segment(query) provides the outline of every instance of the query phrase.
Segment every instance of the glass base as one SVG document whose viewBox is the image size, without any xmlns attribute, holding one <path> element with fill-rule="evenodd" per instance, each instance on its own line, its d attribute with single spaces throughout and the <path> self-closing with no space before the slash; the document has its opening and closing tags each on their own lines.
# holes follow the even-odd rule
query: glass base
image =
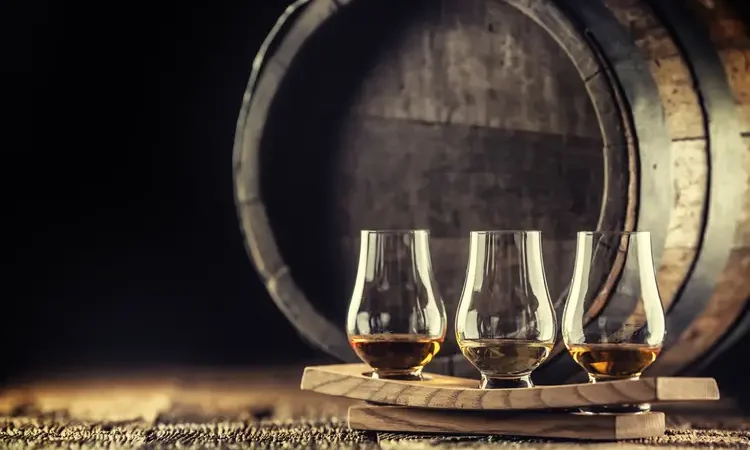
<svg viewBox="0 0 750 450">
<path fill-rule="evenodd" d="M 407 381 L 423 381 L 425 378 L 422 373 L 422 367 L 417 369 L 399 370 L 391 370 L 375 369 L 371 372 L 365 375 L 375 379 L 383 379 Z"/>
<path fill-rule="evenodd" d="M 650 412 L 651 408 L 651 405 L 647 403 L 641 404 L 610 405 L 584 407 L 579 409 L 580 414 L 592 415 L 621 414 L 641 414 Z"/>
<path fill-rule="evenodd" d="M 579 409 L 579 413 L 592 415 L 595 414 L 639 414 L 649 412 L 651 409 L 651 405 L 647 403 L 643 403 L 641 404 L 605 405 L 601 405 L 584 407 Z M 639 380 L 640 374 L 628 378 L 599 376 L 597 377 L 589 373 L 589 383 L 625 380 Z"/>
<path fill-rule="evenodd" d="M 524 377 L 508 378 L 490 377 L 483 374 L 482 373 L 479 388 L 482 389 L 527 388 L 534 386 L 529 375 L 524 376 Z"/>
<path fill-rule="evenodd" d="M 616 381 L 638 380 L 640 377 L 640 373 L 630 376 L 623 377 L 600 375 L 596 375 L 588 374 L 589 383 Z"/>
</svg>

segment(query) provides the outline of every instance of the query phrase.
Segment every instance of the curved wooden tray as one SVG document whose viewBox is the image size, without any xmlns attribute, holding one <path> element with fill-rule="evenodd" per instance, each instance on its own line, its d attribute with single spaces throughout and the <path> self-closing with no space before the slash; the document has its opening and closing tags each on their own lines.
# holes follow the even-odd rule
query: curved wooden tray
<svg viewBox="0 0 750 450">
<path fill-rule="evenodd" d="M 387 405 L 442 409 L 469 410 L 542 410 L 576 408 L 588 406 L 647 403 L 712 401 L 720 399 L 716 380 L 709 378 L 660 377 L 635 380 L 603 382 L 592 384 L 578 384 L 547 386 L 539 386 L 531 388 L 482 390 L 477 388 L 478 381 L 469 379 L 425 373 L 426 381 L 405 381 L 374 379 L 366 375 L 371 370 L 365 364 L 344 364 L 337 365 L 306 367 L 301 382 L 301 389 L 329 395 L 340 396 Z"/>
</svg>

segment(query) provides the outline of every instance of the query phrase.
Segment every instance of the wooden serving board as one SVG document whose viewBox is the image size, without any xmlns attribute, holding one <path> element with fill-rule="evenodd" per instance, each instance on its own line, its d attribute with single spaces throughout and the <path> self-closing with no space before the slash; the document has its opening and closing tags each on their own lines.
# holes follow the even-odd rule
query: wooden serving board
<svg viewBox="0 0 750 450">
<path fill-rule="evenodd" d="M 444 434 L 487 434 L 517 436 L 596 440 L 620 440 L 663 436 L 665 430 L 665 414 L 661 412 L 653 412 L 637 414 L 608 415 L 588 415 L 569 413 L 537 412 L 464 411 L 415 408 L 399 406 L 352 406 L 348 413 L 348 424 L 351 429 L 379 431 Z"/>
<path fill-rule="evenodd" d="M 710 378 L 662 377 L 634 380 L 603 382 L 592 384 L 573 384 L 514 389 L 479 389 L 477 380 L 430 374 L 425 374 L 425 381 L 406 381 L 374 379 L 366 375 L 370 370 L 365 364 L 343 364 L 309 367 L 305 368 L 301 383 L 301 389 L 329 395 L 340 396 L 388 405 L 424 408 L 470 410 L 541 410 L 574 408 L 587 406 L 644 403 L 709 401 L 719 399 L 719 391 L 716 381 Z"/>
</svg>

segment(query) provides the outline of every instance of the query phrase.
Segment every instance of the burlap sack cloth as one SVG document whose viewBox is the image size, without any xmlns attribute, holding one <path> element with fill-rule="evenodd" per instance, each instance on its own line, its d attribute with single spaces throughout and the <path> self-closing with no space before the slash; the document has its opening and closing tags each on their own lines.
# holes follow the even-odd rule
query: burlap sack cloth
<svg viewBox="0 0 750 450">
<path fill-rule="evenodd" d="M 349 431 L 345 422 L 347 408 L 354 401 L 298 391 L 301 368 L 291 369 L 271 369 L 246 373 L 223 374 L 190 372 L 168 376 L 157 374 L 73 377 L 44 382 L 17 383 L 0 391 L 0 449 L 23 449 L 72 448 L 80 449 L 181 448 L 195 449 L 210 448 L 244 449 L 259 448 L 302 448 L 425 449 L 433 447 L 441 449 L 474 449 L 507 448 L 531 449 L 614 448 L 624 449 L 705 447 L 722 448 L 750 448 L 750 424 L 731 401 L 722 401 L 709 409 L 668 411 L 669 430 L 663 438 L 611 443 L 560 441 L 489 436 L 437 436 Z"/>
</svg>

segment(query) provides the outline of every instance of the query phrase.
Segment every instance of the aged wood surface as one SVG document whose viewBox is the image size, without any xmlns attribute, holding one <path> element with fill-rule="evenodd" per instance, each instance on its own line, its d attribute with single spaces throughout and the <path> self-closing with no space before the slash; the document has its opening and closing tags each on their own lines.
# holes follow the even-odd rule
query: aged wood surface
<svg viewBox="0 0 750 450">
<path fill-rule="evenodd" d="M 368 406 L 351 406 L 348 413 L 348 426 L 356 430 L 389 431 L 396 432 L 463 434 L 484 434 L 593 440 L 617 440 L 656 437 L 664 435 L 665 429 L 665 415 L 660 412 L 632 415 L 587 415 L 568 413 L 499 413 L 433 410 L 395 406 Z"/>
<path fill-rule="evenodd" d="M 712 163 L 715 165 L 717 189 L 731 189 L 731 191 L 717 193 L 711 204 L 714 220 L 731 242 L 724 260 L 715 262 L 720 271 L 716 285 L 707 302 L 687 327 L 681 330 L 673 349 L 658 359 L 650 371 L 677 372 L 695 362 L 696 356 L 710 351 L 743 315 L 750 293 L 750 203 L 750 141 L 747 137 L 750 126 L 750 64 L 750 29 L 740 21 L 729 1 L 700 2 L 691 1 L 693 16 L 709 31 L 714 59 L 707 60 L 721 66 L 709 73 L 717 79 L 703 82 L 705 90 L 713 89 L 712 97 L 707 98 L 707 108 L 713 105 L 711 123 L 722 128 L 713 132 L 721 132 L 726 148 L 716 148 Z M 746 331 L 747 323 L 736 324 Z"/>
<path fill-rule="evenodd" d="M 305 367 L 295 365 L 239 370 L 209 370 L 193 369 L 131 372 L 95 372 L 12 383 L 0 389 L 0 416 L 10 416 L 32 414 L 52 415 L 64 411 L 70 417 L 77 420 L 131 420 L 142 418 L 150 421 L 160 417 L 192 417 L 198 420 L 226 417 L 258 417 L 279 420 L 330 417 L 345 418 L 349 407 L 361 404 L 361 400 L 323 394 L 300 389 Z M 654 408 L 668 413 L 668 417 L 684 416 L 710 426 L 720 427 L 731 416 L 734 428 L 748 427 L 742 419 L 742 411 L 732 398 L 706 402 L 699 402 L 656 404 Z M 452 381 L 461 386 L 471 386 L 477 382 L 436 375 Z M 685 419 L 670 422 L 672 427 L 683 427 Z"/>
<path fill-rule="evenodd" d="M 74 448 L 82 450 L 152 448 L 204 449 L 209 448 L 245 449 L 257 448 L 438 449 L 493 448 L 548 449 L 617 448 L 625 450 L 642 450 L 646 448 L 684 448 L 691 445 L 716 448 L 747 448 L 750 440 L 750 423 L 732 399 L 694 404 L 658 404 L 653 407 L 665 413 L 668 429 L 664 437 L 614 443 L 564 442 L 510 437 L 351 431 L 346 426 L 347 410 L 362 401 L 324 395 L 299 389 L 302 366 L 290 366 L 228 371 L 209 371 L 189 368 L 141 372 L 119 371 L 115 373 L 94 371 L 13 383 L 0 389 L 0 447 L 13 449 Z"/>
<path fill-rule="evenodd" d="M 348 364 L 306 367 L 301 384 L 302 389 L 329 395 L 339 396 L 385 404 L 429 408 L 480 410 L 525 410 L 580 407 L 590 405 L 637 403 L 708 401 L 719 399 L 719 391 L 715 380 L 708 378 L 646 378 L 635 381 L 621 381 L 571 385 L 541 386 L 525 389 L 501 389 L 487 390 L 477 389 L 477 381 L 462 378 L 430 374 L 429 379 L 419 382 L 373 379 L 365 374 L 371 369 L 362 364 Z"/>
<path fill-rule="evenodd" d="M 729 86 L 738 104 L 743 105 L 747 68 L 737 50 L 748 47 L 747 31 L 726 1 L 696 3 L 685 21 L 685 5 L 675 2 L 655 3 L 642 0 L 598 0 L 582 4 L 569 1 L 572 14 L 581 16 L 590 26 L 592 37 L 602 44 L 605 56 L 612 61 L 614 75 L 622 84 L 631 105 L 641 105 L 632 110 L 642 153 L 668 149 L 670 156 L 669 170 L 660 175 L 644 166 L 643 179 L 662 183 L 668 173 L 674 191 L 668 201 L 662 201 L 647 188 L 642 192 L 638 228 L 652 231 L 650 223 L 659 228 L 666 211 L 671 211 L 666 234 L 655 233 L 655 242 L 663 238 L 663 248 L 656 242 L 659 286 L 667 315 L 668 331 L 664 349 L 659 359 L 645 373 L 654 375 L 673 374 L 686 370 L 694 373 L 715 355 L 717 344 L 723 349 L 744 330 L 746 319 L 742 319 L 750 290 L 747 274 L 750 269 L 750 251 L 745 251 L 741 243 L 747 229 L 746 209 L 738 200 L 750 187 L 748 159 L 737 139 L 744 128 L 738 127 Z M 569 381 L 583 380 L 583 374 L 569 359 L 557 358 L 540 368 L 540 375 L 548 379 L 572 375 Z M 653 138 L 663 126 L 651 118 L 660 108 L 664 114 L 664 128 L 672 141 L 670 146 L 654 145 Z M 644 95 L 643 82 L 656 85 L 659 96 Z M 631 64 L 641 57 L 649 70 L 633 72 Z M 713 42 L 706 39 L 708 33 L 690 21 L 708 24 Z M 647 105 L 640 100 L 646 97 L 659 100 L 659 104 Z M 637 52 L 622 52 L 629 40 Z M 635 316 L 643 313 L 637 309 L 631 313 Z M 611 17 L 617 22 L 607 24 Z M 651 10 L 657 4 L 660 11 Z M 614 43 L 618 35 L 622 42 Z"/>
</svg>

